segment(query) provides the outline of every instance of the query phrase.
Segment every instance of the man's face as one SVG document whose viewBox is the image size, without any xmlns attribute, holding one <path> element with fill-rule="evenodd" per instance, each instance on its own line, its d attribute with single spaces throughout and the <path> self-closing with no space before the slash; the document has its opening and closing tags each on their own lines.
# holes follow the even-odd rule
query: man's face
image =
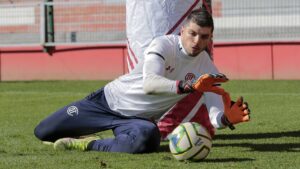
<svg viewBox="0 0 300 169">
<path fill-rule="evenodd" d="M 191 22 L 186 25 L 182 27 L 181 32 L 181 36 L 182 44 L 188 55 L 192 56 L 196 56 L 206 48 L 212 37 L 212 28 L 210 27 L 202 27 L 193 22 Z"/>
</svg>

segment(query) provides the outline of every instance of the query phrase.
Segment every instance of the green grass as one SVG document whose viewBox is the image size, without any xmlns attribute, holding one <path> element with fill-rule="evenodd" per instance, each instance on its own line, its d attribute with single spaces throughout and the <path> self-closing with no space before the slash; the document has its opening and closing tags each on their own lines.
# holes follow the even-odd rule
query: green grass
<svg viewBox="0 0 300 169">
<path fill-rule="evenodd" d="M 161 143 L 161 151 L 157 153 L 134 155 L 119 153 L 87 152 L 69 151 L 64 152 L 56 151 L 50 146 L 44 145 L 37 139 L 33 136 L 33 131 L 36 125 L 45 117 L 59 108 L 71 102 L 82 98 L 91 92 L 104 85 L 107 82 L 95 81 L 62 81 L 40 82 L 4 82 L 0 83 L 0 131 L 1 136 L 0 143 L 0 168 L 7 169 L 21 168 L 24 169 L 72 169 L 122 168 L 133 169 L 145 168 L 162 169 L 168 168 L 211 169 L 230 168 L 275 169 L 279 168 L 290 169 L 299 168 L 300 164 L 300 81 L 231 81 L 223 86 L 231 93 L 233 100 L 242 95 L 247 102 L 248 100 L 251 110 L 251 122 L 243 124 L 237 125 L 234 131 L 227 129 L 217 131 L 217 135 L 213 141 L 213 148 L 207 159 L 201 162 L 180 162 L 175 160 L 169 152 L 167 142 Z M 110 131 L 99 134 L 104 137 L 112 136 Z"/>
</svg>

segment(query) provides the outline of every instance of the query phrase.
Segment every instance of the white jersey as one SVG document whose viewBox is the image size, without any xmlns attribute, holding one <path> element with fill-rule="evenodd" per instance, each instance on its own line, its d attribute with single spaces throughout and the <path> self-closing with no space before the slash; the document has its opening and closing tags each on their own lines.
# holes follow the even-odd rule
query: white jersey
<svg viewBox="0 0 300 169">
<path fill-rule="evenodd" d="M 188 56 L 181 44 L 180 36 L 176 35 L 169 35 L 155 38 L 146 51 L 145 60 L 143 66 L 137 67 L 136 70 L 122 76 L 106 85 L 104 89 L 105 94 L 109 107 L 113 110 L 125 116 L 133 116 L 158 119 L 177 102 L 187 95 L 181 95 L 177 93 L 176 83 L 180 80 L 186 80 L 199 77 L 201 74 L 218 72 L 206 51 L 204 51 L 195 57 Z M 211 93 L 205 93 L 206 104 L 210 113 L 214 113 L 214 115 L 210 115 L 212 124 L 218 127 L 220 122 L 220 115 L 223 109 L 223 104 L 221 98 L 215 94 Z"/>
<path fill-rule="evenodd" d="M 154 38 L 160 36 L 168 34 L 178 34 L 183 23 L 186 17 L 193 9 L 199 9 L 202 5 L 202 0 L 126 0 L 126 26 L 128 54 L 127 60 L 129 71 L 133 70 L 136 66 L 136 64 L 143 62 L 144 54 L 143 56 L 145 50 Z"/>
</svg>

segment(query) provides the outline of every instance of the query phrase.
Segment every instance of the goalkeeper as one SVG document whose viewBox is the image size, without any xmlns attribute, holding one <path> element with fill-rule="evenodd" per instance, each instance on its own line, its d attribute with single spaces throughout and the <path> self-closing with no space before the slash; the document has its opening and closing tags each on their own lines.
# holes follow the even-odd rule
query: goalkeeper
<svg viewBox="0 0 300 169">
<path fill-rule="evenodd" d="M 206 9 L 211 12 L 210 8 L 206 1 L 208 0 L 163 0 L 165 1 L 157 0 L 146 1 L 144 0 L 126 0 L 126 22 L 127 46 L 127 60 L 129 72 L 140 66 L 144 61 L 144 52 L 154 38 L 159 36 L 171 34 L 179 34 L 181 28 L 189 13 L 194 10 Z M 165 112 L 163 116 L 157 121 L 157 125 L 160 131 L 161 137 L 162 140 L 166 140 L 168 135 L 180 124 L 188 121 L 200 123 L 208 130 L 212 137 L 215 135 L 215 128 L 210 122 L 209 112 L 214 110 L 206 109 L 212 106 L 206 106 L 207 104 L 215 104 L 213 99 L 207 102 L 203 93 L 193 92 L 182 99 Z M 206 50 L 210 55 L 212 51 L 212 40 L 211 38 Z"/>
<path fill-rule="evenodd" d="M 146 50 L 144 65 L 136 67 L 133 71 L 116 79 L 97 91 L 89 95 L 85 98 L 79 101 L 69 104 L 51 115 L 41 122 L 35 129 L 34 133 L 39 140 L 54 142 L 54 149 L 70 150 L 74 149 L 86 151 L 90 150 L 110 152 L 143 153 L 157 151 L 160 144 L 160 132 L 154 121 L 158 119 L 178 101 L 190 93 L 195 92 L 205 93 L 208 104 L 212 100 L 214 100 L 213 104 L 207 105 L 214 111 L 210 111 L 211 121 L 215 128 L 220 128 L 230 125 L 249 120 L 249 111 L 247 105 L 240 100 L 231 106 L 229 94 L 216 85 L 228 81 L 225 75 L 218 73 L 212 61 L 204 50 L 211 38 L 214 26 L 212 18 L 205 9 L 200 11 L 193 11 L 188 17 L 181 30 L 181 35 L 167 35 L 156 38 Z M 103 131 L 113 129 L 114 138 L 102 139 L 96 137 L 78 138 L 78 137 Z"/>
</svg>

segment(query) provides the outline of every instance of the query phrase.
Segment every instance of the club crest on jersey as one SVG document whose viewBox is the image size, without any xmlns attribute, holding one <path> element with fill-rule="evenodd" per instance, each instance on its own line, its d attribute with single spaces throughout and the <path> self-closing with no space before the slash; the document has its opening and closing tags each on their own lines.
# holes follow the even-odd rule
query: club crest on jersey
<svg viewBox="0 0 300 169">
<path fill-rule="evenodd" d="M 68 106 L 67 113 L 68 115 L 74 117 L 72 116 L 77 116 L 79 113 L 79 111 L 77 107 L 75 106 L 70 106 L 69 108 Z"/>
<path fill-rule="evenodd" d="M 185 81 L 191 81 L 195 80 L 195 74 L 191 73 L 187 73 L 185 77 Z"/>
</svg>

